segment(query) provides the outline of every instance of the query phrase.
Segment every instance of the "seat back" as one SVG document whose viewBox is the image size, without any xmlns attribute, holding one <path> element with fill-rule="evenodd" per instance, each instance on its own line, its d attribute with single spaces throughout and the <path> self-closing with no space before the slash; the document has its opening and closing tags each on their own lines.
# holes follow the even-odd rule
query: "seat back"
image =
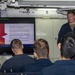
<svg viewBox="0 0 75 75">
<path fill-rule="evenodd" d="M 40 72 L 24 72 L 22 73 L 7 73 L 4 75 L 40 75 Z"/>
<path fill-rule="evenodd" d="M 26 75 L 40 75 L 40 72 L 24 72 L 21 74 Z"/>
<path fill-rule="evenodd" d="M 21 73 L 6 73 L 6 75 L 24 75 Z"/>
</svg>

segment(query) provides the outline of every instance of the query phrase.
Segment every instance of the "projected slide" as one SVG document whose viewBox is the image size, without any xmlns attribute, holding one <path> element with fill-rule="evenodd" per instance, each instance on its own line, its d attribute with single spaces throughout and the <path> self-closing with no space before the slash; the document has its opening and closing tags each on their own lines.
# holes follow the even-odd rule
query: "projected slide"
<svg viewBox="0 0 75 75">
<path fill-rule="evenodd" d="M 34 24 L 30 23 L 7 23 L 5 24 L 0 24 L 0 44 L 10 44 L 11 40 L 14 39 L 20 39 L 21 40 L 23 44 L 33 44 L 34 42 Z"/>
</svg>

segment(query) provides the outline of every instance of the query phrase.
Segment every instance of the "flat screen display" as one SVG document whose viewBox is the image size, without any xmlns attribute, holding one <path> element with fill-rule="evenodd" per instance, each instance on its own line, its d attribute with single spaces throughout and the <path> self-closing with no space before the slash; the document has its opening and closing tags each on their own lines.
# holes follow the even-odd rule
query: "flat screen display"
<svg viewBox="0 0 75 75">
<path fill-rule="evenodd" d="M 0 18 L 0 54 L 13 54 L 10 47 L 11 40 L 16 39 L 20 39 L 22 42 L 24 46 L 24 51 L 23 49 L 24 53 L 31 54 L 33 53 L 33 46 L 35 38 L 35 19 L 33 18 Z"/>
</svg>

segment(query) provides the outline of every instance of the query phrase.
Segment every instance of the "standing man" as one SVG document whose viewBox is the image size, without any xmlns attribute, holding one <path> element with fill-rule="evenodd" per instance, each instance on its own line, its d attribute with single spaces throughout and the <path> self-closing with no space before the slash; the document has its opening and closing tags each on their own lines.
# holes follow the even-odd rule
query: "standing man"
<svg viewBox="0 0 75 75">
<path fill-rule="evenodd" d="M 58 47 L 60 45 L 60 41 L 62 37 L 66 34 L 70 32 L 75 32 L 75 12 L 73 11 L 68 11 L 67 16 L 68 23 L 64 24 L 61 28 L 58 34 L 58 42 L 57 40 Z"/>
</svg>

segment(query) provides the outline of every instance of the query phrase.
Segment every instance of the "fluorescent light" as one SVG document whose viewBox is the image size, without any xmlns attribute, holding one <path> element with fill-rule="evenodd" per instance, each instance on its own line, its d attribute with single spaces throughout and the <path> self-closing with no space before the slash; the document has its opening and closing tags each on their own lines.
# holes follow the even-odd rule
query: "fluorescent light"
<svg viewBox="0 0 75 75">
<path fill-rule="evenodd" d="M 15 2 L 15 0 L 12 0 L 12 2 Z"/>
<path fill-rule="evenodd" d="M 51 9 L 43 8 L 39 8 L 36 10 L 47 10 L 56 11 L 58 9 L 54 9 L 50 8 Z"/>
</svg>

